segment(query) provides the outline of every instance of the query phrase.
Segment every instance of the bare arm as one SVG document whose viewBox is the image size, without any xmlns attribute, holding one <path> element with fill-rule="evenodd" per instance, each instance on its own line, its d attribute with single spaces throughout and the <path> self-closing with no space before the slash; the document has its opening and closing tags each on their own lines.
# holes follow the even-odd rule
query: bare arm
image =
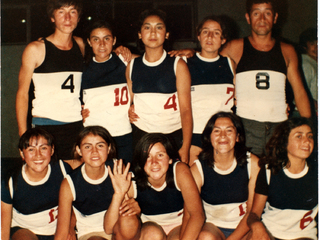
<svg viewBox="0 0 320 240">
<path fill-rule="evenodd" d="M 189 161 L 189 152 L 191 144 L 192 131 L 193 127 L 192 113 L 191 104 L 191 78 L 189 70 L 185 62 L 181 58 L 177 64 L 176 77 L 176 83 L 179 102 L 181 121 L 183 137 L 183 144 L 179 151 L 180 157 L 183 162 L 188 163 Z"/>
<path fill-rule="evenodd" d="M 35 68 L 39 66 L 42 61 L 43 61 L 45 52 L 44 45 L 41 41 L 36 41 L 29 44 L 25 49 L 22 56 L 22 63 L 19 74 L 19 83 L 18 90 L 16 96 L 16 116 L 18 124 L 19 133 L 20 137 L 27 129 L 27 117 L 28 109 L 29 93 L 29 89 L 33 73 Z"/>
<path fill-rule="evenodd" d="M 227 239 L 229 240 L 234 239 L 241 239 L 250 230 L 247 224 L 247 219 L 251 210 L 253 202 L 255 187 L 256 181 L 260 168 L 258 164 L 259 159 L 258 158 L 258 157 L 252 154 L 251 155 L 251 172 L 249 181 L 248 188 L 249 193 L 247 203 L 247 211 L 235 230 Z"/>
<path fill-rule="evenodd" d="M 82 38 L 74 36 L 74 38 L 78 45 L 83 56 L 85 55 L 85 45 Z"/>
<path fill-rule="evenodd" d="M 302 117 L 311 117 L 311 112 L 309 99 L 304 87 L 299 70 L 298 69 L 298 58 L 293 46 L 289 45 L 290 44 L 281 43 L 281 49 L 287 65 L 287 76 L 288 80 L 290 83 L 293 90 L 295 101 L 299 112 Z"/>
<path fill-rule="evenodd" d="M 12 217 L 12 205 L 10 204 L 4 203 L 2 200 L 1 203 L 1 239 L 4 240 L 9 240 L 10 238 L 10 233 Z"/>
<path fill-rule="evenodd" d="M 184 163 L 178 163 L 176 167 L 177 179 L 177 184 L 181 191 L 184 200 L 185 210 L 190 217 L 188 217 L 188 221 L 186 224 L 184 223 L 181 225 L 185 225 L 184 231 L 181 231 L 180 235 L 180 239 L 186 240 L 187 239 L 193 240 L 197 238 L 201 230 L 205 220 L 204 212 L 202 207 L 202 203 L 197 186 L 194 180 L 190 170 L 188 166 Z"/>
<path fill-rule="evenodd" d="M 236 66 L 239 62 L 241 58 L 243 51 L 243 39 L 236 39 L 229 42 L 225 45 L 220 53 L 223 56 L 229 57 L 232 61 L 233 60 Z"/>
<path fill-rule="evenodd" d="M 104 217 L 104 229 L 107 234 L 112 234 L 113 232 L 113 228 L 119 217 L 119 209 L 124 199 L 126 193 L 127 193 L 131 183 L 131 173 L 129 173 L 130 163 L 128 163 L 128 164 L 124 170 L 123 169 L 123 164 L 122 160 L 121 160 L 113 162 L 115 163 L 114 164 L 113 173 L 109 165 L 108 167 L 109 175 L 111 179 L 114 190 L 114 192 L 111 203 Z"/>
<path fill-rule="evenodd" d="M 73 197 L 72 194 L 69 184 L 66 178 L 62 181 L 62 183 L 60 188 L 59 197 L 59 203 L 58 207 L 59 211 L 57 225 L 56 233 L 54 239 L 57 240 L 66 240 L 68 236 L 71 222 L 72 206 Z"/>
</svg>

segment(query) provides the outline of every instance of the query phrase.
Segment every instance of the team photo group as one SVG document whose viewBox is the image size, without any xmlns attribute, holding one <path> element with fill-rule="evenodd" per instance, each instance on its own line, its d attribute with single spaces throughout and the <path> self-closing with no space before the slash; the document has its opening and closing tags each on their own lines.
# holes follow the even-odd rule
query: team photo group
<svg viewBox="0 0 320 240">
<path fill-rule="evenodd" d="M 294 46 L 275 38 L 272 33 L 278 18 L 277 0 L 246 0 L 245 19 L 251 31 L 247 37 L 230 40 L 230 30 L 225 17 L 216 15 L 203 16 L 196 28 L 196 36 L 199 48 L 174 50 L 166 47 L 172 34 L 166 13 L 159 9 L 142 9 L 137 20 L 137 48 L 141 50 L 141 54 L 132 53 L 126 46 L 118 46 L 113 24 L 103 19 L 95 19 L 88 27 L 84 38 L 73 35 L 84 9 L 80 0 L 48 0 L 47 13 L 54 30 L 52 34 L 29 43 L 23 51 L 16 100 L 16 115 L 20 138 L 18 148 L 21 158 L 15 167 L 2 174 L 1 195 L 1 240 L 14 240 L 186 240 L 251 240 L 314 240 L 318 239 L 318 225 L 317 94 L 317 29 L 309 28 L 300 34 L 299 44 L 304 51 L 298 54 Z M 294 105 L 288 104 L 286 85 L 291 86 Z M 32 116 L 31 126 L 27 123 L 30 112 Z M 33 85 L 34 98 L 29 94 Z"/>
</svg>

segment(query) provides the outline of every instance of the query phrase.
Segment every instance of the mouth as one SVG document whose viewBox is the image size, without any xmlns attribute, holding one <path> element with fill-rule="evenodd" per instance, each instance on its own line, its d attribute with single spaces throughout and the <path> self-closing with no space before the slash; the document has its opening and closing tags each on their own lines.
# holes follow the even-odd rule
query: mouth
<svg viewBox="0 0 320 240">
<path fill-rule="evenodd" d="M 33 162 L 36 164 L 41 164 L 45 161 L 43 160 L 38 160 Z"/>
</svg>

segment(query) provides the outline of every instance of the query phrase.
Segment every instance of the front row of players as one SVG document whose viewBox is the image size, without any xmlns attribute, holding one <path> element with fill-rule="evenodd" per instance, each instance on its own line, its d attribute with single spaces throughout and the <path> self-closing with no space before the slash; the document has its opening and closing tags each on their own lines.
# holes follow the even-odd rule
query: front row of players
<svg viewBox="0 0 320 240">
<path fill-rule="evenodd" d="M 20 168 L 7 175 L 2 182 L 1 194 L 1 240 L 13 239 L 76 239 L 76 233 L 79 240 L 92 239 L 271 239 L 318 239 L 315 218 L 318 212 L 317 181 L 317 163 L 310 157 L 314 146 L 312 126 L 306 118 L 292 118 L 279 125 L 266 147 L 267 155 L 260 160 L 245 147 L 244 131 L 240 119 L 232 113 L 220 112 L 211 117 L 206 126 L 202 135 L 203 150 L 191 168 L 179 160 L 179 154 L 167 136 L 159 133 L 146 134 L 137 144 L 132 163 L 125 166 L 121 160 L 115 160 L 116 150 L 114 140 L 105 128 L 97 126 L 87 127 L 81 132 L 75 145 L 75 151 L 85 162 L 73 171 L 65 162 L 55 160 L 53 140 L 52 136 L 40 128 L 29 129 L 21 136 L 19 148 L 22 159 Z"/>
</svg>

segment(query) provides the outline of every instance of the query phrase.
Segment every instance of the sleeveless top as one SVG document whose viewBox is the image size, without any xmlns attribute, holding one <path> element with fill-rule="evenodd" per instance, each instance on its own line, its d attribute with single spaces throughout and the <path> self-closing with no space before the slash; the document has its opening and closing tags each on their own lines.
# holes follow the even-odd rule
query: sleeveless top
<svg viewBox="0 0 320 240">
<path fill-rule="evenodd" d="M 83 67 L 83 58 L 79 46 L 73 38 L 73 47 L 69 50 L 60 50 L 52 43 L 44 38 L 43 38 L 45 45 L 45 58 L 42 64 L 35 69 L 32 77 L 34 85 L 35 98 L 32 102 L 33 107 L 31 115 L 68 123 L 82 120 L 81 111 L 80 94 L 81 78 Z"/>
<path fill-rule="evenodd" d="M 285 88 L 287 69 L 285 60 L 282 54 L 280 42 L 276 41 L 274 46 L 270 51 L 266 52 L 256 50 L 251 44 L 248 38 L 244 38 L 243 53 L 236 70 L 236 89 L 237 111 L 237 115 L 243 118 L 264 122 L 280 122 L 287 119 L 286 111 L 287 107 L 286 102 Z"/>
</svg>

